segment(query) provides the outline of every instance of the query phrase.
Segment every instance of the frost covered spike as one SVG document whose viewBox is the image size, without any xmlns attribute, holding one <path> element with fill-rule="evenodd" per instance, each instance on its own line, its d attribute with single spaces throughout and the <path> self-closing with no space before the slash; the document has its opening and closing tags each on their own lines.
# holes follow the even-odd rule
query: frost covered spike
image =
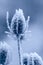
<svg viewBox="0 0 43 65">
<path fill-rule="evenodd" d="M 7 26 L 10 31 L 9 20 L 9 12 L 7 10 L 7 17 L 6 15 L 7 22 Z"/>
</svg>

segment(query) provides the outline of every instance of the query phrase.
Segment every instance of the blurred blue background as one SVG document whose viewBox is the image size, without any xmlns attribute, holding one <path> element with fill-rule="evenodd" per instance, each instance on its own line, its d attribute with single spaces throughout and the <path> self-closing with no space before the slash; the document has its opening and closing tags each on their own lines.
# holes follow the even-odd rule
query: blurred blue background
<svg viewBox="0 0 43 65">
<path fill-rule="evenodd" d="M 31 52 L 37 52 L 43 59 L 43 0 L 0 0 L 0 41 L 4 41 L 3 40 L 5 41 L 13 47 L 14 51 L 14 59 L 13 57 L 14 65 L 16 65 L 18 63 L 18 58 L 17 54 L 18 56 L 17 51 L 17 41 L 11 39 L 7 37 L 7 35 L 5 33 L 6 30 L 9 30 L 7 29 L 6 18 L 6 12 L 9 11 L 10 16 L 9 21 L 11 22 L 12 17 L 15 12 L 15 10 L 20 8 L 23 9 L 24 14 L 27 20 L 27 16 L 29 15 L 30 16 L 29 29 L 30 31 L 31 29 L 31 33 L 27 33 L 29 34 L 28 35 L 30 34 L 32 36 L 30 37 L 31 36 L 27 36 L 25 40 L 23 41 L 22 46 L 23 51 L 26 52 L 30 53 Z M 16 60 L 17 62 L 15 62 Z"/>
</svg>

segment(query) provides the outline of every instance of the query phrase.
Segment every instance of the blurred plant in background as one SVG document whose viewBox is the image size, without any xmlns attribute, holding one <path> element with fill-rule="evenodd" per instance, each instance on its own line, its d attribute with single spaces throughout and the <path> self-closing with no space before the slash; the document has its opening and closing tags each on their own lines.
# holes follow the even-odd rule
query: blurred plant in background
<svg viewBox="0 0 43 65">
<path fill-rule="evenodd" d="M 28 15 L 28 19 L 26 21 L 24 15 L 24 14 L 22 9 L 19 9 L 18 11 L 17 9 L 13 17 L 12 18 L 10 26 L 9 23 L 9 13 L 7 11 L 7 26 L 9 30 L 9 32 L 5 32 L 9 35 L 13 37 L 12 38 L 16 39 L 15 38 L 17 39 L 18 47 L 19 60 L 19 64 L 21 65 L 21 57 L 20 46 L 21 40 L 23 40 L 25 32 L 27 29 L 27 25 L 28 27 L 27 22 L 29 22 L 30 17 Z"/>
<path fill-rule="evenodd" d="M 27 53 L 23 54 L 22 59 L 23 65 L 43 65 L 43 61 L 41 57 L 35 52 L 36 53 L 25 54 Z"/>
<path fill-rule="evenodd" d="M 29 54 L 28 53 L 24 53 L 22 56 L 22 61 L 23 65 L 29 65 Z"/>
<path fill-rule="evenodd" d="M 11 63 L 11 58 L 12 60 L 11 55 L 11 47 L 5 42 L 0 42 L 0 65 L 7 65 Z"/>
</svg>

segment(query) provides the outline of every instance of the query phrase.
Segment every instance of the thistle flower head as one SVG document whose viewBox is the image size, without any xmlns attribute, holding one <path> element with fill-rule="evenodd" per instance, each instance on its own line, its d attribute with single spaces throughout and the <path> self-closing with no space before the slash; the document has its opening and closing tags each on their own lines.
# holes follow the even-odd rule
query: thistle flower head
<svg viewBox="0 0 43 65">
<path fill-rule="evenodd" d="M 24 14 L 22 9 L 19 9 L 18 11 L 17 9 L 12 19 L 11 26 L 11 28 L 14 34 L 17 34 L 15 35 L 19 37 L 21 34 L 24 34 L 25 26 L 25 19 Z"/>
<path fill-rule="evenodd" d="M 21 40 L 23 37 L 24 32 L 25 34 L 26 26 L 26 22 L 23 11 L 22 9 L 18 9 L 20 10 L 16 10 L 16 11 L 13 17 L 12 16 L 11 25 L 9 27 L 8 17 L 9 15 L 7 11 L 7 24 L 8 28 L 10 31 L 10 33 L 12 33 L 14 37 L 15 34 L 17 38 L 18 37 L 19 39 L 19 36 Z M 29 17 L 28 15 L 28 20 L 26 21 L 29 21 Z"/>
<path fill-rule="evenodd" d="M 4 42 L 3 44 L 1 41 L 0 46 L 0 64 L 2 65 L 6 65 L 10 63 L 10 58 L 11 60 L 10 53 L 10 46 L 6 43 Z"/>
</svg>

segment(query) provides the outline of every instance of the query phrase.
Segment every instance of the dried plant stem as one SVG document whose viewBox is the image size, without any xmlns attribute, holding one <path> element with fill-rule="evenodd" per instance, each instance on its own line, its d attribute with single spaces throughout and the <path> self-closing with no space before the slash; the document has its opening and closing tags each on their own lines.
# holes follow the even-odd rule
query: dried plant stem
<svg viewBox="0 0 43 65">
<path fill-rule="evenodd" d="M 20 45 L 20 39 L 17 40 L 18 44 L 18 49 L 19 61 L 19 65 L 21 65 L 21 56 Z"/>
</svg>

